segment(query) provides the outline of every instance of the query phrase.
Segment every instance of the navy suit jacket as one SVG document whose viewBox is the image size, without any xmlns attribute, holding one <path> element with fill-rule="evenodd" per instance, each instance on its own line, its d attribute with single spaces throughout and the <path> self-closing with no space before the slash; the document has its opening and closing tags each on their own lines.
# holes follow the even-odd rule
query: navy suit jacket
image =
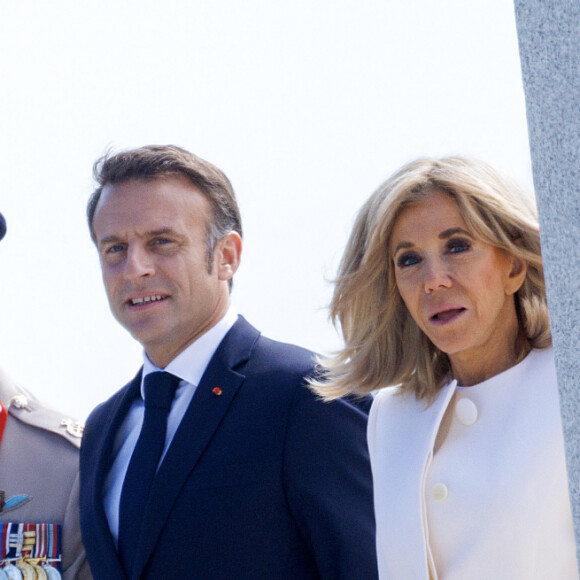
<svg viewBox="0 0 580 580">
<path fill-rule="evenodd" d="M 240 317 L 221 343 L 206 370 L 153 483 L 150 502 L 145 507 L 144 526 L 138 548 L 138 569 L 132 579 L 279 580 L 339 579 L 374 580 L 377 576 L 371 475 L 366 442 L 366 412 L 344 399 L 324 404 L 304 385 L 304 377 L 313 371 L 313 354 L 303 349 L 269 340 Z M 88 419 L 81 449 L 81 521 L 84 545 L 95 580 L 121 580 L 126 578 L 109 529 L 102 498 L 103 483 L 111 466 L 113 440 L 140 388 L 140 372 L 134 380 L 94 410 Z"/>
</svg>

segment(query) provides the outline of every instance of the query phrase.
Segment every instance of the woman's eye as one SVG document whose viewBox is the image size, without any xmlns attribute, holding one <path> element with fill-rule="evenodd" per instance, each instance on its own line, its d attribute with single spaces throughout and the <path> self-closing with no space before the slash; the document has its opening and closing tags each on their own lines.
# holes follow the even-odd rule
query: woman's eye
<svg viewBox="0 0 580 580">
<path fill-rule="evenodd" d="M 403 268 L 417 264 L 420 260 L 419 256 L 414 253 L 403 253 L 397 260 L 397 265 L 399 268 Z"/>
<path fill-rule="evenodd" d="M 174 244 L 174 240 L 164 237 L 160 237 L 152 240 L 151 245 L 152 247 L 165 246 L 172 245 Z"/>
<path fill-rule="evenodd" d="M 465 239 L 457 238 L 448 241 L 447 248 L 450 253 L 459 253 L 464 252 L 470 249 L 471 245 L 469 241 Z"/>
</svg>

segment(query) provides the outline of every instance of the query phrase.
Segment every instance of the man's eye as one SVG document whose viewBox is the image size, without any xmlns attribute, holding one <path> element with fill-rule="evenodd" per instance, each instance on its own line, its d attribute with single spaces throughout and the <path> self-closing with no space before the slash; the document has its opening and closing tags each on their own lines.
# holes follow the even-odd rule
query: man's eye
<svg viewBox="0 0 580 580">
<path fill-rule="evenodd" d="M 106 251 L 106 253 L 110 254 L 114 254 L 120 252 L 124 250 L 124 245 L 122 244 L 117 244 L 110 246 Z"/>
<path fill-rule="evenodd" d="M 397 265 L 399 268 L 403 268 L 417 264 L 420 260 L 419 256 L 414 253 L 403 253 L 397 260 Z"/>
<path fill-rule="evenodd" d="M 171 240 L 167 238 L 157 238 L 154 240 L 154 244 L 157 245 L 165 245 L 171 243 Z"/>
</svg>

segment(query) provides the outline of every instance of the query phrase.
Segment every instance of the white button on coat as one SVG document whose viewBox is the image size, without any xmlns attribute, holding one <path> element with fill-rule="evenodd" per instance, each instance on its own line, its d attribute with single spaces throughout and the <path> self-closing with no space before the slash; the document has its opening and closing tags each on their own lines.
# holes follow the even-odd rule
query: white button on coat
<svg viewBox="0 0 580 580">
<path fill-rule="evenodd" d="M 478 411 L 476 406 L 472 400 L 467 398 L 462 398 L 457 401 L 455 408 L 455 412 L 457 417 L 461 423 L 467 426 L 471 426 L 477 421 L 478 415 Z"/>
<path fill-rule="evenodd" d="M 432 487 L 431 493 L 433 500 L 439 503 L 443 503 L 447 501 L 449 494 L 448 489 L 446 485 L 442 483 L 437 483 Z"/>
</svg>

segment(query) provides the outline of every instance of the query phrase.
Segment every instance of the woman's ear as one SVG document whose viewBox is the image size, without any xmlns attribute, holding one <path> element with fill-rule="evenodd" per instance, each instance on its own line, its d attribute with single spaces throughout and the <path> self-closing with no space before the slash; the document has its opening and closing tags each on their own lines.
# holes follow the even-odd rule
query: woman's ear
<svg viewBox="0 0 580 580">
<path fill-rule="evenodd" d="M 527 261 L 512 255 L 511 258 L 511 269 L 510 269 L 506 285 L 506 293 L 510 295 L 514 294 L 520 289 L 524 282 L 527 274 L 528 265 Z"/>
</svg>

